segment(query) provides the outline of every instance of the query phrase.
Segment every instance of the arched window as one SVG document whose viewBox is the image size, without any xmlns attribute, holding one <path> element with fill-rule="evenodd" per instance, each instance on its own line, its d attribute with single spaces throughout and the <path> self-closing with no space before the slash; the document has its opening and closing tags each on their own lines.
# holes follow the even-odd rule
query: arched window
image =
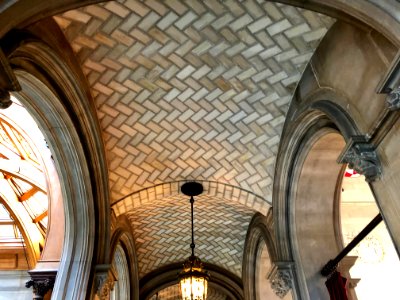
<svg viewBox="0 0 400 300">
<path fill-rule="evenodd" d="M 123 249 L 119 244 L 115 251 L 114 258 L 112 264 L 112 269 L 115 274 L 115 282 L 113 288 L 110 293 L 110 300 L 126 300 L 130 299 L 130 283 L 128 262 Z"/>
<path fill-rule="evenodd" d="M 288 293 L 282 298 L 278 297 L 274 291 L 271 286 L 270 278 L 271 272 L 273 268 L 273 264 L 266 244 L 264 241 L 261 241 L 258 248 L 256 261 L 255 276 L 256 300 L 282 300 L 280 299 L 288 300 L 292 299 L 292 294 Z"/>
<path fill-rule="evenodd" d="M 16 98 L 12 97 L 13 105 L 7 109 L 0 111 L 0 254 L 0 273 L 3 278 L 0 287 L 1 294 L 4 296 L 8 295 L 12 298 L 20 298 L 26 296 L 29 300 L 32 296 L 31 291 L 25 288 L 25 282 L 30 279 L 26 271 L 34 269 L 43 252 L 49 227 L 49 207 L 48 188 L 56 178 L 49 179 L 48 169 L 52 166 L 51 154 L 43 135 L 33 119 Z"/>
</svg>

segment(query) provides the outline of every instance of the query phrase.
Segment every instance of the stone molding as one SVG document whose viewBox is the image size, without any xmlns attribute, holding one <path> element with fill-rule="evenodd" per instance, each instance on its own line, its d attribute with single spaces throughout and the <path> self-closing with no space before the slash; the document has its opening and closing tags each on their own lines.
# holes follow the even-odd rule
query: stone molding
<svg viewBox="0 0 400 300">
<path fill-rule="evenodd" d="M 276 243 L 273 228 L 273 219 L 272 208 L 267 212 L 267 216 L 257 213 L 254 215 L 248 227 L 244 248 L 242 268 L 242 276 L 245 299 L 249 300 L 253 300 L 257 299 L 256 290 L 256 270 L 259 263 L 258 259 L 257 259 L 260 247 L 264 243 L 265 243 L 271 262 L 277 259 Z"/>
<path fill-rule="evenodd" d="M 293 285 L 293 277 L 291 267 L 293 263 L 281 262 L 275 262 L 273 267 L 268 277 L 272 288 L 276 295 L 281 298 L 285 297 L 288 292 L 292 289 Z"/>
<path fill-rule="evenodd" d="M 59 272 L 53 292 L 54 299 L 85 299 L 90 272 L 93 248 L 95 241 L 87 238 L 94 230 L 94 216 L 93 199 L 90 193 L 91 185 L 88 168 L 85 161 L 86 157 L 80 147 L 79 135 L 73 129 L 72 121 L 66 111 L 61 108 L 61 102 L 53 95 L 35 78 L 24 71 L 18 70 L 17 75 L 24 88 L 19 96 L 24 100 L 23 104 L 29 107 L 34 116 L 38 116 L 39 124 L 44 125 L 46 136 L 49 142 L 54 145 L 55 157 L 65 157 L 65 160 L 59 160 L 60 165 L 58 169 L 61 183 L 65 189 L 65 201 L 68 207 L 66 211 L 66 226 L 70 228 L 66 232 L 64 248 L 71 251 L 63 251 L 60 263 Z M 53 128 L 59 128 L 61 131 L 49 131 L 46 126 Z M 74 144 L 78 147 L 61 147 L 66 144 Z M 46 120 L 42 119 L 43 111 L 46 111 Z"/>
<path fill-rule="evenodd" d="M 339 163 L 348 163 L 350 168 L 354 169 L 358 173 L 365 176 L 367 182 L 372 182 L 379 178 L 382 172 L 380 162 L 374 146 L 368 142 L 366 136 L 352 136 L 347 143 L 345 148 L 340 155 L 337 161 Z"/>
<path fill-rule="evenodd" d="M 115 220 L 114 229 L 111 237 L 110 256 L 110 261 L 113 261 L 119 247 L 125 257 L 130 267 L 128 276 L 130 295 L 130 299 L 135 300 L 139 300 L 139 287 L 138 260 L 136 251 L 135 240 L 132 231 L 131 224 L 129 220 L 126 215 L 121 215 Z M 118 274 L 118 278 L 120 278 L 120 274 Z"/>
</svg>

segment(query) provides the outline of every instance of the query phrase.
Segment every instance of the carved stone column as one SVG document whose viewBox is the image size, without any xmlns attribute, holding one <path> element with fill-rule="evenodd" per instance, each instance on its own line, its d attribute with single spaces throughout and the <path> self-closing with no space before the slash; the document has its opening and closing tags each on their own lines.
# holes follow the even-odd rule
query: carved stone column
<svg viewBox="0 0 400 300">
<path fill-rule="evenodd" d="M 381 175 L 381 168 L 379 160 L 374 146 L 367 142 L 367 138 L 363 136 L 352 136 L 349 140 L 345 148 L 341 154 L 338 159 L 338 163 L 348 163 L 350 168 L 354 169 L 358 173 L 365 176 L 367 182 L 371 182 L 377 180 Z"/>
<path fill-rule="evenodd" d="M 276 295 L 281 298 L 284 298 L 287 294 L 293 287 L 293 274 L 292 267 L 293 263 L 289 262 L 275 262 L 273 267 L 268 277 L 272 288 Z"/>
<path fill-rule="evenodd" d="M 28 288 L 33 287 L 33 299 L 35 300 L 39 300 L 43 299 L 47 292 L 48 292 L 53 289 L 57 272 L 55 271 L 42 271 L 38 272 L 32 271 L 28 271 L 31 277 L 31 280 L 27 282 L 25 286 Z"/>
<path fill-rule="evenodd" d="M 9 107 L 12 103 L 10 96 L 10 91 L 17 91 L 21 89 L 21 88 L 10 66 L 6 57 L 0 48 L 0 109 L 4 109 Z"/>
</svg>

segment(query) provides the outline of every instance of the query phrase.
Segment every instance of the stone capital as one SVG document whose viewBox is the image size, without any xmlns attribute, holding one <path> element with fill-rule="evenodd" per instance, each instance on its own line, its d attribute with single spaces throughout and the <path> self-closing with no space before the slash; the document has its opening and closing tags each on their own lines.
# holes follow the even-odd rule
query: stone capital
<svg viewBox="0 0 400 300">
<path fill-rule="evenodd" d="M 47 292 L 53 289 L 57 272 L 58 271 L 29 271 L 28 273 L 30 274 L 31 278 L 32 279 L 25 283 L 26 288 L 28 288 L 32 287 L 33 288 L 34 298 L 32 299 L 43 299 Z"/>
<path fill-rule="evenodd" d="M 106 281 L 108 276 L 108 272 L 110 268 L 110 265 L 108 264 L 105 264 L 101 265 L 97 265 L 95 269 L 95 279 L 94 286 L 97 293 L 99 293 L 103 285 Z"/>
<path fill-rule="evenodd" d="M 269 281 L 270 281 L 271 287 L 277 296 L 281 298 L 285 297 L 288 292 L 292 289 L 293 285 L 292 263 L 282 262 L 275 262 L 273 267 L 268 277 Z"/>
<path fill-rule="evenodd" d="M 113 290 L 115 282 L 115 279 L 110 273 L 103 285 L 100 292 L 100 299 L 109 299 L 110 293 Z"/>
<path fill-rule="evenodd" d="M 386 96 L 386 100 L 388 108 L 388 109 L 392 111 L 400 109 L 400 87 L 398 87 L 394 89 Z"/>
<path fill-rule="evenodd" d="M 358 173 L 365 176 L 367 182 L 371 182 L 377 180 L 381 175 L 381 168 L 379 159 L 374 146 L 367 141 L 366 137 L 362 136 L 352 136 L 349 140 L 345 148 L 342 152 L 338 159 L 338 163 L 347 163 L 351 169 L 353 169 Z"/>
<path fill-rule="evenodd" d="M 0 88 L 0 109 L 5 109 L 11 106 L 12 102 L 9 92 L 5 90 Z"/>
<path fill-rule="evenodd" d="M 96 281 L 95 285 L 96 289 L 96 293 L 99 297 L 101 300 L 105 299 L 103 300 L 109 299 L 111 289 L 112 290 L 113 290 L 116 279 L 115 275 L 112 268 L 111 269 L 111 265 L 105 264 L 107 265 L 98 265 L 96 268 Z"/>
</svg>

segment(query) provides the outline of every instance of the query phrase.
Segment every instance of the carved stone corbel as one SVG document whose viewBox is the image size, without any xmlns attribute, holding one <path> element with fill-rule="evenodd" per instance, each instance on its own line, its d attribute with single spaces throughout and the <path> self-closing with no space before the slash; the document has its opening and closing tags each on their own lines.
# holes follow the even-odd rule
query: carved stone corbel
<svg viewBox="0 0 400 300">
<path fill-rule="evenodd" d="M 388 94 L 386 98 L 388 109 L 392 111 L 400 109 L 400 87 L 397 87 Z"/>
<path fill-rule="evenodd" d="M 0 48 L 0 109 L 4 109 L 9 107 L 12 103 L 10 96 L 10 91 L 17 91 L 22 90 L 18 82 L 6 57 Z"/>
<path fill-rule="evenodd" d="M 339 163 L 345 163 L 349 164 L 349 167 L 353 169 L 358 173 L 365 176 L 367 182 L 371 182 L 377 180 L 381 175 L 381 168 L 379 159 L 375 150 L 374 146 L 367 142 L 367 139 L 363 136 L 352 136 L 349 140 L 345 148 L 340 155 L 337 161 Z"/>
<path fill-rule="evenodd" d="M 43 299 L 47 292 L 53 289 L 57 272 L 55 271 L 29 271 L 28 273 L 30 274 L 31 278 L 32 279 L 25 283 L 26 288 L 28 288 L 33 287 L 33 291 L 34 295 L 33 299 L 35 300 L 39 300 Z"/>
<path fill-rule="evenodd" d="M 0 89 L 0 109 L 5 109 L 12 105 L 12 101 L 9 92 L 2 89 Z"/>
<path fill-rule="evenodd" d="M 293 285 L 293 277 L 290 263 L 282 262 L 275 262 L 273 267 L 271 271 L 268 276 L 269 282 L 270 280 L 271 287 L 277 296 L 281 298 L 285 297 L 288 292 L 292 289 Z"/>
<path fill-rule="evenodd" d="M 103 293 L 105 292 L 104 289 L 107 289 L 107 283 L 109 276 L 109 271 L 112 265 L 108 264 L 103 264 L 101 265 L 97 265 L 95 269 L 95 274 L 94 289 L 96 293 L 100 298 L 101 299 Z"/>
<path fill-rule="evenodd" d="M 112 275 L 110 273 L 106 280 L 101 289 L 100 294 L 100 299 L 103 300 L 108 300 L 110 296 L 110 292 L 113 290 L 115 283 L 115 279 Z"/>
</svg>

